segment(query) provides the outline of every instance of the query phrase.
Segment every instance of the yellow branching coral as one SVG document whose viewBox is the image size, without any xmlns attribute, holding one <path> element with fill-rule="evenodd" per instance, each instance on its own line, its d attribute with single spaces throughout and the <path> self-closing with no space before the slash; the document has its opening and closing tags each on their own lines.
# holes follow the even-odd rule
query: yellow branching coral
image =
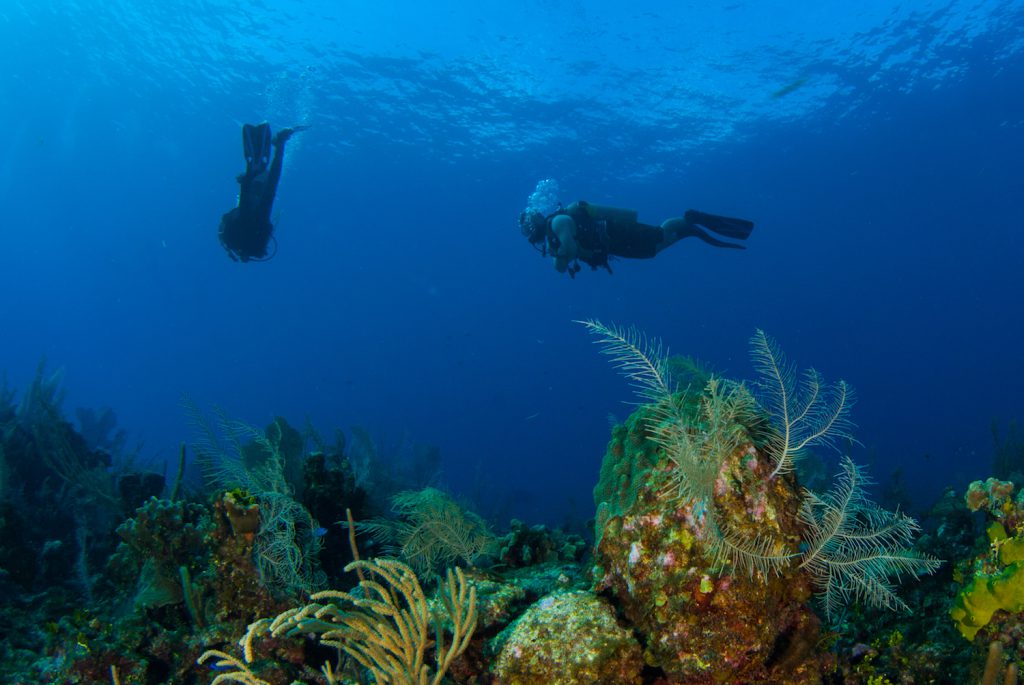
<svg viewBox="0 0 1024 685">
<path fill-rule="evenodd" d="M 211 685 L 220 685 L 224 683 L 238 683 L 242 685 L 271 685 L 265 681 L 260 679 L 253 674 L 246 664 L 235 657 L 218 650 L 208 650 L 199 657 L 198 663 L 202 665 L 209 661 L 214 659 L 214 667 L 221 669 L 235 669 L 231 671 L 222 673 L 212 681 Z"/>
<path fill-rule="evenodd" d="M 214 682 L 237 682 L 246 685 L 261 685 L 246 665 L 254 660 L 254 640 L 269 632 L 273 637 L 317 634 L 321 643 L 342 650 L 369 672 L 377 683 L 399 685 L 438 685 L 452 663 L 468 646 L 477 622 L 475 588 L 468 582 L 460 569 L 448 570 L 440 595 L 451 623 L 451 640 L 447 643 L 440 621 L 434 621 L 428 602 L 414 571 L 403 563 L 385 558 L 366 561 L 355 561 L 346 566 L 346 571 L 362 570 L 364 576 L 355 592 L 327 591 L 313 594 L 308 605 L 287 610 L 273 619 L 261 619 L 251 624 L 240 642 L 244 655 L 244 663 L 223 653 L 212 650 L 205 653 L 200 662 L 216 657 L 218 667 L 236 669 L 218 676 Z M 433 659 L 426 656 L 432 633 L 434 642 Z"/>
</svg>

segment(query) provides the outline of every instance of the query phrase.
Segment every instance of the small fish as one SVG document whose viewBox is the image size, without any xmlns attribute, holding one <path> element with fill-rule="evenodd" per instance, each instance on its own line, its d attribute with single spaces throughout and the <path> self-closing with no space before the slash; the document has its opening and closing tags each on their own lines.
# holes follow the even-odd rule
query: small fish
<svg viewBox="0 0 1024 685">
<path fill-rule="evenodd" d="M 319 527 L 313 530 L 313 535 L 318 538 L 325 536 L 328 532 L 326 528 L 323 527 Z"/>
<path fill-rule="evenodd" d="M 778 90 L 772 93 L 771 97 L 777 99 L 793 93 L 807 83 L 807 78 L 800 78 L 790 83 Z"/>
</svg>

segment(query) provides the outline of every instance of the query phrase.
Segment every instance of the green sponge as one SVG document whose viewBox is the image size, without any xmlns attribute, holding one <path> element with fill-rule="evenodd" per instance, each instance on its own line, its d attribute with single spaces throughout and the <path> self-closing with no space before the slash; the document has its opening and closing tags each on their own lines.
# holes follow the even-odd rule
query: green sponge
<svg viewBox="0 0 1024 685">
<path fill-rule="evenodd" d="M 950 614 L 961 633 L 969 640 L 973 640 L 977 632 L 991 620 L 993 614 L 1000 609 L 1013 613 L 1024 611 L 1024 561 L 1018 561 L 1007 566 L 997 575 L 979 575 L 966 587 L 960 592 L 951 609 Z"/>
</svg>

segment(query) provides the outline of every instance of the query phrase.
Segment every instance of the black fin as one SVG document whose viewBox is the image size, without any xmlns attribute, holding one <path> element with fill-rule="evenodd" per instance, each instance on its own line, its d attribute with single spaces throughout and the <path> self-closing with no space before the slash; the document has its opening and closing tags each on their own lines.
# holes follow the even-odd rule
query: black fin
<svg viewBox="0 0 1024 685">
<path fill-rule="evenodd" d="M 266 169 L 271 157 L 271 133 L 269 124 L 265 122 L 258 125 L 247 124 L 243 125 L 242 132 L 247 175 L 261 174 Z"/>
<path fill-rule="evenodd" d="M 711 231 L 730 238 L 744 240 L 748 238 L 754 227 L 753 222 L 742 219 L 721 216 L 709 214 L 695 210 L 687 210 L 684 217 L 688 223 L 700 225 Z"/>
<path fill-rule="evenodd" d="M 713 237 L 700 227 L 695 225 L 690 225 L 676 230 L 678 238 L 695 237 L 711 245 L 722 248 L 745 249 L 745 245 L 731 243 L 719 240 Z"/>
</svg>

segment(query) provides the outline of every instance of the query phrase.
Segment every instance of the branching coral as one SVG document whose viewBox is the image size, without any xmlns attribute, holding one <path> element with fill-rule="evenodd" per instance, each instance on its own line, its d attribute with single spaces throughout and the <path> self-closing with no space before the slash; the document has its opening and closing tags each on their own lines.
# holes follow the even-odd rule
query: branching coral
<svg viewBox="0 0 1024 685">
<path fill-rule="evenodd" d="M 391 683 L 395 685 L 438 685 L 453 662 L 468 646 L 477 624 L 476 591 L 459 569 L 449 570 L 440 595 L 451 624 L 451 640 L 447 643 L 439 621 L 433 619 L 427 599 L 415 574 L 408 566 L 392 559 L 350 562 L 345 571 L 361 570 L 367 575 L 354 592 L 328 591 L 313 594 L 311 604 L 289 610 L 272 619 L 261 619 L 253 623 L 240 642 L 244 655 L 244 661 L 213 649 L 200 656 L 200 664 L 214 659 L 216 667 L 235 670 L 218 675 L 213 684 L 233 682 L 249 685 L 265 684 L 249 669 L 255 658 L 254 643 L 257 638 L 268 633 L 272 636 L 316 635 L 321 643 L 343 651 L 369 672 L 377 683 Z M 432 633 L 434 644 L 434 658 L 427 657 Z M 330 678 L 333 671 L 327 666 L 324 671 Z"/>
</svg>

